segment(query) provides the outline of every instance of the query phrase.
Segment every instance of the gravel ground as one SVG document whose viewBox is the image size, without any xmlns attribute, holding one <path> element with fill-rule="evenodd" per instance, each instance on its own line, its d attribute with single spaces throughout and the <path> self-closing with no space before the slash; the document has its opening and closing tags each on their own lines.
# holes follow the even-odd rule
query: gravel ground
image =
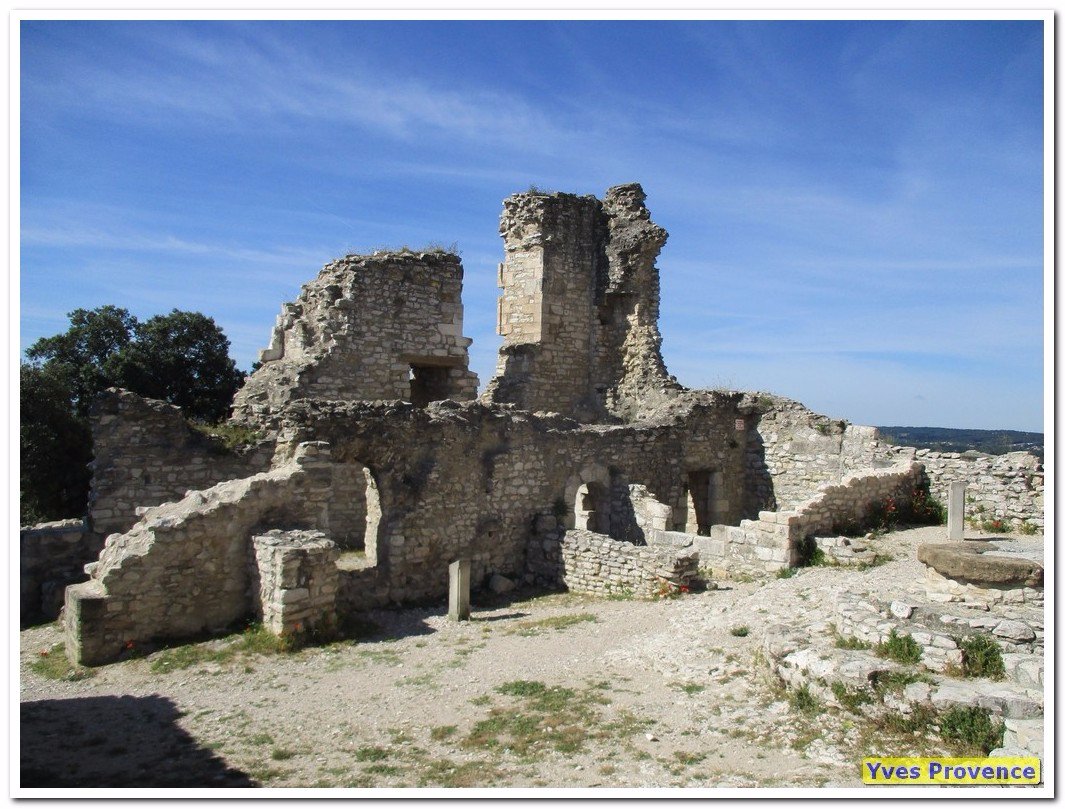
<svg viewBox="0 0 1065 809">
<path fill-rule="evenodd" d="M 21 632 L 21 786 L 110 787 L 861 787 L 858 764 L 865 753 L 905 754 L 906 739 L 888 740 L 861 720 L 827 708 L 813 718 L 796 712 L 768 674 L 759 650 L 766 627 L 781 623 L 827 629 L 836 593 L 846 588 L 888 598 L 913 598 L 922 567 L 915 559 L 916 544 L 944 538 L 944 528 L 924 528 L 892 533 L 869 545 L 894 557 L 892 562 L 863 571 L 834 568 L 804 568 L 791 578 L 719 583 L 719 589 L 656 602 L 598 600 L 573 594 L 521 595 L 506 602 L 475 604 L 472 622 L 447 622 L 443 607 L 369 612 L 363 638 L 287 654 L 240 654 L 214 661 L 207 652 L 235 642 L 232 638 L 138 657 L 96 669 L 84 680 L 49 679 L 37 672 L 61 638 L 54 623 Z M 1041 537 L 1009 540 L 1028 551 L 1041 546 Z"/>
</svg>

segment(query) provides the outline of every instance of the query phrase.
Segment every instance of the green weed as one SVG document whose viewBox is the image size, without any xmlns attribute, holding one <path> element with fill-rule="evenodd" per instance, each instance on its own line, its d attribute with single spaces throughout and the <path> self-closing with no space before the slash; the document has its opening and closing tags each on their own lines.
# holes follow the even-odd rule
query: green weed
<svg viewBox="0 0 1065 809">
<path fill-rule="evenodd" d="M 921 658 L 921 648 L 910 635 L 899 635 L 893 627 L 887 640 L 877 645 L 875 649 L 877 656 L 905 664 L 917 664 Z"/>
<path fill-rule="evenodd" d="M 955 706 L 941 716 L 939 721 L 942 738 L 946 741 L 980 751 L 985 754 L 1001 746 L 1005 729 L 1004 723 L 993 721 L 986 710 L 976 707 Z"/>
<path fill-rule="evenodd" d="M 957 639 L 963 658 L 962 669 L 965 676 L 972 677 L 986 677 L 996 680 L 1002 679 L 1005 675 L 1005 670 L 1000 648 L 994 640 L 985 634 L 977 634 Z"/>
<path fill-rule="evenodd" d="M 89 669 L 72 664 L 66 656 L 64 643 L 55 644 L 50 650 L 40 652 L 30 665 L 32 671 L 42 677 L 53 680 L 72 681 L 82 680 L 94 676 L 94 672 Z"/>
</svg>

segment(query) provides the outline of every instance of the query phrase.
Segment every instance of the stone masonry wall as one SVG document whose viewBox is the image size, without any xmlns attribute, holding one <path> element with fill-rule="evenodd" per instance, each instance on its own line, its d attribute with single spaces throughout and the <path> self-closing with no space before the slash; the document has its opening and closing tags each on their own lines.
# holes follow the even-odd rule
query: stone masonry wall
<svg viewBox="0 0 1065 809">
<path fill-rule="evenodd" d="M 235 396 L 233 418 L 238 423 L 269 427 L 285 403 L 302 397 L 341 400 L 405 400 L 420 403 L 447 398 L 466 401 L 477 396 L 477 375 L 468 370 L 468 347 L 472 341 L 463 336 L 462 267 L 458 256 L 443 251 L 417 252 L 379 252 L 369 256 L 350 255 L 324 266 L 316 279 L 304 285 L 295 302 L 285 304 L 274 328 L 270 346 L 260 353 L 261 366 Z"/>
<path fill-rule="evenodd" d="M 890 497 L 900 504 L 912 500 L 913 492 L 922 479 L 923 469 L 920 464 L 914 463 L 887 470 L 879 470 L 846 477 L 841 483 L 820 485 L 815 495 L 790 510 L 775 512 L 761 512 L 757 520 L 743 520 L 739 526 L 713 526 L 710 537 L 694 537 L 693 544 L 698 549 L 703 565 L 727 572 L 769 572 L 798 564 L 800 543 L 805 537 L 838 531 L 840 525 L 861 523 L 874 503 L 883 503 Z"/>
<path fill-rule="evenodd" d="M 91 412 L 94 459 L 92 463 L 93 474 L 89 502 L 89 519 L 92 530 L 102 536 L 128 530 L 139 519 L 135 510 L 181 499 L 188 490 L 204 489 L 226 480 L 245 477 L 268 469 L 273 452 L 273 443 L 262 442 L 241 450 L 228 450 L 222 443 L 192 428 L 177 407 L 161 401 L 146 399 L 131 392 L 112 388 L 101 394 Z"/>
<path fill-rule="evenodd" d="M 824 417 L 789 399 L 761 394 L 763 415 L 752 423 L 748 436 L 748 506 L 758 505 L 763 509 L 789 509 L 806 498 L 819 484 L 841 481 L 845 476 L 868 469 L 886 468 L 915 459 L 924 464 L 932 495 L 945 505 L 951 481 L 969 481 L 967 514 L 971 517 L 980 505 L 987 515 L 1009 520 L 1016 524 L 1023 520 L 1037 526 L 1043 526 L 1044 493 L 1043 468 L 1035 456 L 1021 452 L 992 456 L 974 452 L 944 453 L 882 443 L 875 428 L 853 425 Z"/>
<path fill-rule="evenodd" d="M 1036 456 L 1026 452 L 1014 452 L 996 456 L 973 452 L 957 453 L 888 445 L 877 442 L 876 451 L 878 459 L 896 463 L 914 459 L 924 464 L 930 483 L 930 492 L 943 504 L 947 504 L 950 482 L 966 480 L 966 517 L 1001 518 L 1016 525 L 1024 521 L 1041 529 L 1044 525 L 1044 472 L 1042 464 Z"/>
<path fill-rule="evenodd" d="M 20 611 L 23 622 L 39 617 L 56 618 L 62 603 L 63 591 L 68 585 L 86 578 L 83 566 L 97 557 L 102 547 L 102 537 L 88 530 L 84 520 L 71 519 L 23 527 L 20 532 L 19 562 L 20 566 Z"/>
<path fill-rule="evenodd" d="M 219 484 L 205 491 L 191 492 L 179 502 L 152 507 L 128 533 L 109 536 L 98 561 L 86 566 L 90 580 L 67 588 L 63 618 L 68 655 L 77 662 L 90 665 L 113 660 L 129 641 L 187 637 L 206 630 L 223 628 L 251 614 L 254 602 L 249 567 L 251 537 L 259 528 L 313 528 L 326 521 L 332 469 L 328 454 L 314 443 L 297 447 L 292 460 L 272 471 Z"/>
<path fill-rule="evenodd" d="M 566 531 L 560 543 L 560 551 L 563 571 L 561 581 L 569 590 L 604 595 L 630 593 L 639 598 L 652 598 L 674 588 L 691 586 L 698 576 L 698 553 L 691 548 L 679 550 L 670 548 L 642 546 L 616 540 L 604 535 L 582 530 Z"/>
<path fill-rule="evenodd" d="M 525 410 L 558 412 L 584 421 L 604 420 L 608 413 L 630 420 L 682 388 L 667 374 L 661 355 L 661 336 L 658 330 L 659 283 L 655 260 L 668 234 L 651 221 L 638 183 L 609 188 L 602 202 L 590 196 L 530 192 L 506 198 L 500 228 L 505 243 L 506 259 L 500 266 L 498 330 L 504 339 L 495 376 L 484 394 L 485 402 L 513 404 Z"/>
</svg>

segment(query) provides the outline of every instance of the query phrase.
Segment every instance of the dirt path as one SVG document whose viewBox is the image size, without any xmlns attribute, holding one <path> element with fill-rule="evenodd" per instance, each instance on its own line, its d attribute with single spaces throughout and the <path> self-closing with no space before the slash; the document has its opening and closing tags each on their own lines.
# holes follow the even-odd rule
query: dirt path
<svg viewBox="0 0 1065 809">
<path fill-rule="evenodd" d="M 90 677 L 74 681 L 49 679 L 34 671 L 61 637 L 54 624 L 22 632 L 22 786 L 462 787 L 473 786 L 570 787 L 859 786 L 858 765 L 862 753 L 879 752 L 877 734 L 858 720 L 828 708 L 814 717 L 793 710 L 760 661 L 764 630 L 779 622 L 828 627 L 835 592 L 847 587 L 901 598 L 917 577 L 916 544 L 942 535 L 943 528 L 894 533 L 878 541 L 896 560 L 865 571 L 812 567 L 785 579 L 722 583 L 721 589 L 655 602 L 597 600 L 570 594 L 520 598 L 505 604 L 475 608 L 471 623 L 450 624 L 440 608 L 368 613 L 367 638 L 289 654 L 239 654 L 213 661 L 210 653 L 235 640 L 221 640 L 101 667 Z"/>
</svg>

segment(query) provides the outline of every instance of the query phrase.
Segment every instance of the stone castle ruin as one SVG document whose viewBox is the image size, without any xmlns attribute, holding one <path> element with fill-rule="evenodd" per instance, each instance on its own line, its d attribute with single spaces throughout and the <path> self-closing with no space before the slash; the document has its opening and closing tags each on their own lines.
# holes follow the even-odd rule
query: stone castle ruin
<svg viewBox="0 0 1065 809">
<path fill-rule="evenodd" d="M 70 657 L 86 665 L 113 661 L 130 641 L 186 637 L 256 616 L 278 633 L 330 627 L 345 614 L 378 606 L 446 600 L 450 563 L 468 559 L 473 587 L 502 591 L 519 584 L 646 596 L 695 585 L 705 575 L 763 574 L 799 564 L 808 540 L 860 522 L 877 503 L 907 503 L 926 486 L 943 501 L 950 480 L 965 477 L 976 497 L 1001 518 L 1042 524 L 1042 469 L 1030 455 L 969 456 L 884 445 L 873 429 L 830 420 L 792 401 L 764 394 L 687 390 L 668 374 L 660 352 L 658 256 L 668 234 L 651 220 L 639 184 L 611 187 L 603 198 L 527 191 L 504 200 L 498 329 L 503 338 L 496 374 L 479 397 L 462 330 L 462 262 L 448 252 L 382 252 L 332 261 L 280 313 L 260 365 L 234 399 L 232 422 L 258 436 L 249 445 L 230 450 L 188 426 L 176 408 L 115 389 L 104 394 L 93 413 L 95 456 L 88 521 L 45 531 L 51 549 L 65 537 L 66 559 L 86 564 L 88 579 L 67 587 L 62 615 Z M 23 609 L 57 596 L 33 550 L 46 544 L 39 532 L 23 541 Z"/>
</svg>

